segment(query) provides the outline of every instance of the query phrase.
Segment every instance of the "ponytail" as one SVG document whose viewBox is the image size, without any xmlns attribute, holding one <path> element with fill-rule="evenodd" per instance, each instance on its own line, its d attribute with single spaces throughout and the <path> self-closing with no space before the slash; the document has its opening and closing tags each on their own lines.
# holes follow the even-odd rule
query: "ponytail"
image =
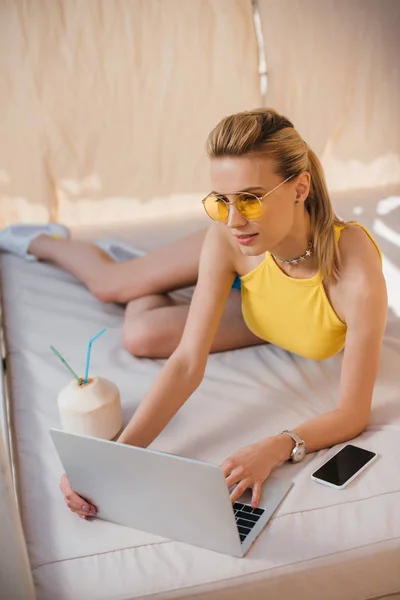
<svg viewBox="0 0 400 600">
<path fill-rule="evenodd" d="M 328 281 L 335 281 L 339 278 L 340 258 L 338 246 L 333 226 L 345 224 L 334 213 L 329 196 L 321 163 L 313 151 L 307 145 L 307 149 L 309 164 L 309 170 L 311 178 L 311 182 L 309 195 L 305 203 L 305 207 L 310 216 L 311 230 L 313 233 L 313 243 L 321 274 L 323 278 Z"/>
</svg>

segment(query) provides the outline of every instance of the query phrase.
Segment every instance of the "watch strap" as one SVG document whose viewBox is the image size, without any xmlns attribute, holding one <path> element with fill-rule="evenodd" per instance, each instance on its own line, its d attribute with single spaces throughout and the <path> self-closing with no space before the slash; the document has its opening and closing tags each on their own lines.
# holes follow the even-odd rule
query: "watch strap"
<svg viewBox="0 0 400 600">
<path fill-rule="evenodd" d="M 293 440 L 295 442 L 296 446 L 305 444 L 304 443 L 304 442 L 295 432 L 287 430 L 285 430 L 280 433 L 282 434 L 286 434 L 290 436 Z"/>
</svg>

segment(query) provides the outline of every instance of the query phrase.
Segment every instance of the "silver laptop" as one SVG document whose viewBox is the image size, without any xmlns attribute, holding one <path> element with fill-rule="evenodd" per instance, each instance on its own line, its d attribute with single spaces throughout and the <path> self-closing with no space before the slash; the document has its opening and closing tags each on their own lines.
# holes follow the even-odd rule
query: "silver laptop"
<svg viewBox="0 0 400 600">
<path fill-rule="evenodd" d="M 51 429 L 50 433 L 68 478 L 74 490 L 98 508 L 98 518 L 158 535 L 164 537 L 239 557 L 244 556 L 267 523 L 292 486 L 292 482 L 271 477 L 264 483 L 260 507 L 253 510 L 250 504 L 251 494 L 250 489 L 232 506 L 222 469 L 217 465 L 156 451 Z"/>
</svg>

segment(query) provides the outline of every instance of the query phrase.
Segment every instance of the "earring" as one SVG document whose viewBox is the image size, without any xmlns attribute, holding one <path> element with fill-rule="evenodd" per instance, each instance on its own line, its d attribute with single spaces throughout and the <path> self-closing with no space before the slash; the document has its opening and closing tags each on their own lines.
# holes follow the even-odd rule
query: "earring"
<svg viewBox="0 0 400 600">
<path fill-rule="evenodd" d="M 297 199 L 295 202 L 295 205 L 299 205 L 299 201 Z"/>
</svg>

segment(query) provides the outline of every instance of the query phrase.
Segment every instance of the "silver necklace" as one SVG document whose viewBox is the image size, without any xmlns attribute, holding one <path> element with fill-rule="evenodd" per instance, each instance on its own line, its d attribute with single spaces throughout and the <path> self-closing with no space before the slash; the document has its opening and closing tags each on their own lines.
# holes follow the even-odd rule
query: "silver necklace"
<svg viewBox="0 0 400 600">
<path fill-rule="evenodd" d="M 284 264 L 291 265 L 296 265 L 300 262 L 303 261 L 311 255 L 313 251 L 313 246 L 311 241 L 310 240 L 308 247 L 308 248 L 302 255 L 289 259 L 281 259 L 272 254 L 273 258 L 278 261 Z"/>
</svg>

